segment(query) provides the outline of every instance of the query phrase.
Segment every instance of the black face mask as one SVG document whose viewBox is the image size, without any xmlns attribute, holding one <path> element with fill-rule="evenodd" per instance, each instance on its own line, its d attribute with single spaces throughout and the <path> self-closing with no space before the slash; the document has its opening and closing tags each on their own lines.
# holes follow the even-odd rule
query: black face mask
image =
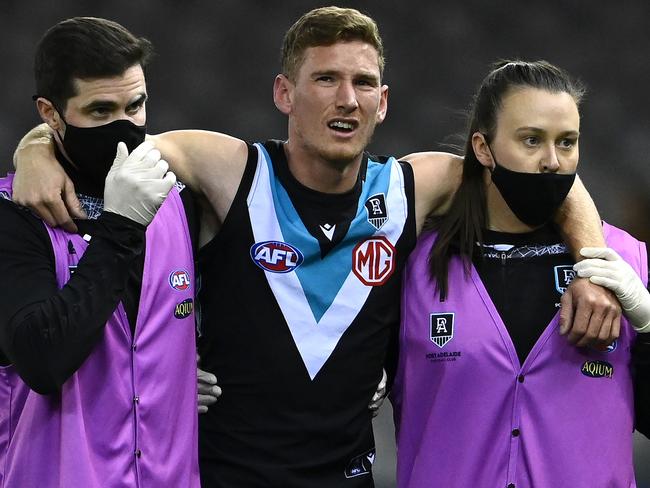
<svg viewBox="0 0 650 488">
<path fill-rule="evenodd" d="M 576 174 L 538 173 L 531 173 L 517 172 L 507 169 L 500 165 L 495 161 L 495 167 L 491 174 L 492 180 L 509 207 L 519 220 L 532 227 L 538 227 L 550 221 L 556 211 L 564 201 L 574 182 Z"/>
<path fill-rule="evenodd" d="M 115 158 L 118 142 L 124 142 L 130 152 L 145 140 L 146 130 L 146 125 L 138 126 L 128 120 L 122 119 L 104 125 L 88 128 L 82 128 L 66 123 L 66 129 L 62 143 L 67 155 L 79 172 L 88 182 L 103 188 L 105 179 Z"/>
</svg>

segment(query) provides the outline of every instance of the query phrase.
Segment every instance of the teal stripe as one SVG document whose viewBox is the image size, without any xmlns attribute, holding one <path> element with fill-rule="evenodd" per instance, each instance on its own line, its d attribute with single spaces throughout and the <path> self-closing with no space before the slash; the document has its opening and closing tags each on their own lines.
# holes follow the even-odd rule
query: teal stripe
<svg viewBox="0 0 650 488">
<path fill-rule="evenodd" d="M 390 164 L 383 164 L 369 160 L 367 172 L 356 214 L 344 239 L 321 260 L 318 240 L 310 234 L 301 220 L 286 191 L 275 174 L 271 160 L 265 149 L 261 145 L 269 171 L 273 200 L 279 225 L 285 242 L 299 249 L 304 257 L 304 262 L 295 270 L 316 322 L 318 322 L 334 301 L 342 286 L 352 269 L 352 251 L 356 244 L 375 233 L 376 229 L 368 223 L 366 210 L 364 204 L 368 197 L 378 193 L 387 193 L 390 180 Z"/>
</svg>

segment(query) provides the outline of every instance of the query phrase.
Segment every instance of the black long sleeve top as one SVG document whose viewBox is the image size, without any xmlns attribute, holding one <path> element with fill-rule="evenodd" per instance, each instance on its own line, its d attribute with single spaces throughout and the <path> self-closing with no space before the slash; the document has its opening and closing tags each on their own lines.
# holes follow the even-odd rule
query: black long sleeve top
<svg viewBox="0 0 650 488">
<path fill-rule="evenodd" d="M 476 253 L 474 264 L 512 339 L 519 358 L 522 363 L 558 309 L 562 290 L 569 283 L 564 279 L 572 275 L 568 269 L 574 262 L 558 234 L 552 227 L 548 226 L 529 233 L 513 234 L 490 231 L 484 231 L 483 255 Z M 650 333 L 638 334 L 632 352 L 632 365 L 634 373 L 636 428 L 650 438 Z"/>
<path fill-rule="evenodd" d="M 54 256 L 50 239 L 43 222 L 28 211 L 7 200 L 0 199 L 0 274 L 4 279 L 0 300 L 0 364 L 5 365 L 12 364 L 31 389 L 43 394 L 55 392 L 82 364 L 102 336 L 104 325 L 120 301 L 123 303 L 133 332 L 136 321 L 144 264 L 145 228 L 127 218 L 105 211 L 95 220 L 76 220 L 80 235 L 92 235 L 88 248 L 68 282 L 60 290 L 57 285 Z M 184 189 L 181 194 L 194 242 L 196 238 L 194 203 L 189 190 Z M 85 187 L 92 193 L 102 195 L 103 189 Z M 71 247 L 68 252 L 77 252 Z"/>
</svg>

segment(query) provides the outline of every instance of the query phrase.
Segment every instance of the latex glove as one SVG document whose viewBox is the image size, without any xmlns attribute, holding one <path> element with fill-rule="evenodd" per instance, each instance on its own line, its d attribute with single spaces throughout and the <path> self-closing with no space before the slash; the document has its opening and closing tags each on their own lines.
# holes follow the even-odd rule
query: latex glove
<svg viewBox="0 0 650 488">
<path fill-rule="evenodd" d="M 141 144 L 129 155 L 126 145 L 122 142 L 118 144 L 116 157 L 106 179 L 104 193 L 104 210 L 121 215 L 145 226 L 152 221 L 158 209 L 162 204 L 176 181 L 174 173 L 168 171 L 169 166 L 167 162 L 161 159 L 160 151 L 156 150 L 151 142 L 146 141 Z"/>
<path fill-rule="evenodd" d="M 197 365 L 198 396 L 197 400 L 198 406 L 198 413 L 202 414 L 207 412 L 210 405 L 214 404 L 222 393 L 221 388 L 217 384 L 217 380 L 216 376 L 201 369 Z M 197 362 L 199 359 L 197 356 Z"/>
<path fill-rule="evenodd" d="M 574 269 L 580 277 L 588 278 L 591 282 L 608 288 L 614 292 L 620 302 L 625 314 L 637 332 L 645 333 L 650 331 L 650 294 L 632 267 L 626 262 L 611 248 L 595 248 L 587 247 L 580 250 L 580 254 L 588 259 L 582 261 L 574 265 Z"/>
<path fill-rule="evenodd" d="M 373 413 L 373 417 L 377 415 L 379 409 L 383 403 L 386 397 L 387 393 L 386 387 L 387 385 L 387 374 L 385 370 L 383 370 L 382 378 L 380 381 L 368 407 Z"/>
</svg>

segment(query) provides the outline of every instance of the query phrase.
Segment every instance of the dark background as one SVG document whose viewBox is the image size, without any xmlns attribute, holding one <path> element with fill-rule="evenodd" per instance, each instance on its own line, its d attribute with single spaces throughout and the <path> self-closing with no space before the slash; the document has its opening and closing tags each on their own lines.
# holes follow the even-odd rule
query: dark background
<svg viewBox="0 0 650 488">
<path fill-rule="evenodd" d="M 402 155 L 419 150 L 450 150 L 447 144 L 462 143 L 453 135 L 464 133 L 464 111 L 490 63 L 500 58 L 545 59 L 562 67 L 583 80 L 589 89 L 582 108 L 580 173 L 605 219 L 646 241 L 650 240 L 650 171 L 648 164 L 650 149 L 650 26 L 650 3 L 642 1 L 620 2 L 566 1 L 525 2 L 444 0 L 433 2 L 383 1 L 341 2 L 337 5 L 359 8 L 377 20 L 385 43 L 387 62 L 385 81 L 390 87 L 388 120 L 377 131 L 370 151 L 380 154 Z M 300 1 L 157 1 L 113 0 L 109 2 L 69 1 L 0 0 L 0 171 L 8 171 L 14 146 L 22 135 L 39 121 L 31 96 L 34 92 L 32 69 L 34 47 L 45 30 L 56 22 L 74 15 L 94 15 L 118 21 L 135 33 L 151 39 L 158 53 L 147 73 L 149 95 L 148 124 L 150 134 L 177 128 L 201 128 L 225 132 L 247 140 L 286 137 L 286 119 L 272 105 L 272 82 L 279 68 L 279 50 L 285 30 L 305 11 L 330 2 Z M 377 463 L 378 487 L 391 486 L 392 454 L 389 408 L 381 414 L 379 434 L 382 444 Z M 639 486 L 650 486 L 649 449 L 645 439 L 638 455 Z"/>
</svg>

